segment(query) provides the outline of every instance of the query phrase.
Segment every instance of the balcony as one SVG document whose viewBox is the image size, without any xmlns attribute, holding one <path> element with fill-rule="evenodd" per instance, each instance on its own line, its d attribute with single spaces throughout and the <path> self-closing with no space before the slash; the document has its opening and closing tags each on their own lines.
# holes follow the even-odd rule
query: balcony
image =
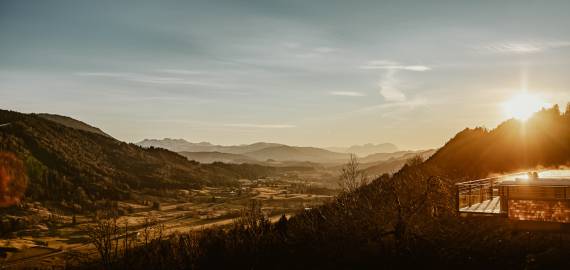
<svg viewBox="0 0 570 270">
<path fill-rule="evenodd" d="M 491 177 L 493 178 L 488 178 L 464 182 L 458 183 L 456 185 L 457 209 L 459 213 L 489 215 L 497 215 L 501 214 L 499 190 L 497 184 L 501 177 Z"/>
</svg>

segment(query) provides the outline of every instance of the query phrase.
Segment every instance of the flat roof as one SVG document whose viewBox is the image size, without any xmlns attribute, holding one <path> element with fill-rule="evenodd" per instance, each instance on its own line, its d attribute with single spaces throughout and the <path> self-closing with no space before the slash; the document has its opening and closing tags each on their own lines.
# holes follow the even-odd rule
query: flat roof
<svg viewBox="0 0 570 270">
<path fill-rule="evenodd" d="M 528 174 L 534 172 L 524 172 L 500 177 L 498 181 L 497 181 L 499 185 L 506 186 L 570 186 L 570 170 L 545 170 L 536 172 L 538 175 L 538 177 L 533 177 Z"/>
<path fill-rule="evenodd" d="M 570 187 L 570 179 L 551 179 L 539 178 L 537 179 L 517 179 L 513 181 L 504 181 L 498 184 L 501 186 L 565 186 Z"/>
</svg>

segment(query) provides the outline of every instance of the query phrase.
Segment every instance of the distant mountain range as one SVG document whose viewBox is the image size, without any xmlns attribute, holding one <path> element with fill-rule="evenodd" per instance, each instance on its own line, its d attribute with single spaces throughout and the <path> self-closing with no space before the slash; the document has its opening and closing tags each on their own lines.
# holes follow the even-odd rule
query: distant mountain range
<svg viewBox="0 0 570 270">
<path fill-rule="evenodd" d="M 399 150 L 397 146 L 391 143 L 387 143 L 375 144 L 368 143 L 363 145 L 355 145 L 348 147 L 327 147 L 326 149 L 334 152 L 347 153 L 351 153 L 356 155 L 360 157 L 364 157 L 372 154 L 379 153 L 390 153 L 395 152 Z"/>
<path fill-rule="evenodd" d="M 189 142 L 183 139 L 171 139 L 167 138 L 162 140 L 152 139 L 146 139 L 135 144 L 144 147 L 158 147 L 181 153 L 182 155 L 200 162 L 208 162 L 217 161 L 237 163 L 252 161 L 301 161 L 316 162 L 320 163 L 325 162 L 343 162 L 349 157 L 349 153 L 339 153 L 319 148 L 307 147 L 290 146 L 282 144 L 261 142 L 243 145 L 229 146 L 215 145 L 207 142 L 195 143 Z"/>
<path fill-rule="evenodd" d="M 158 147 L 170 150 L 176 152 L 215 152 L 237 154 L 241 154 L 256 151 L 270 147 L 283 146 L 283 144 L 261 142 L 245 145 L 228 146 L 216 145 L 206 142 L 195 143 L 189 142 L 183 139 L 174 139 L 167 138 L 163 139 L 146 139 L 135 144 L 144 147 Z"/>
<path fill-rule="evenodd" d="M 227 146 L 215 145 L 207 142 L 195 143 L 189 142 L 183 139 L 171 139 L 167 138 L 162 140 L 152 139 L 146 139 L 136 144 L 143 147 L 159 147 L 178 152 L 189 159 L 204 163 L 209 163 L 217 161 L 231 163 L 258 163 L 278 161 L 297 162 L 307 162 L 333 164 L 345 163 L 351 153 L 357 153 L 363 156 L 359 159 L 361 163 L 371 163 L 404 158 L 421 152 L 423 151 L 392 151 L 398 147 L 389 143 L 373 145 L 375 144 L 356 145 L 344 148 L 324 148 L 291 146 L 282 144 L 260 142 L 247 145 Z M 389 152 L 373 152 L 372 154 L 364 155 L 375 150 Z M 336 149 L 340 152 L 331 151 L 331 149 Z"/>
</svg>

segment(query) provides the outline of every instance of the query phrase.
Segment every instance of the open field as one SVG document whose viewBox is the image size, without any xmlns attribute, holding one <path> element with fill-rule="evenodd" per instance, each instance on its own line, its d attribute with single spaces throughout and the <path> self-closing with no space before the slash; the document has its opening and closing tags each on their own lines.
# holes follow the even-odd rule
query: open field
<svg viewBox="0 0 570 270">
<path fill-rule="evenodd" d="M 289 216 L 298 211 L 321 204 L 331 199 L 332 195 L 315 192 L 310 184 L 266 179 L 252 180 L 242 179 L 239 187 L 206 187 L 199 190 L 166 190 L 167 196 L 141 195 L 142 201 L 121 201 L 112 203 L 112 212 L 117 213 L 117 225 L 128 233 L 130 245 L 137 245 L 156 237 L 161 237 L 217 226 L 231 225 L 252 199 L 263 203 L 262 211 L 273 223 L 283 215 Z M 85 229 L 95 224 L 101 213 L 86 215 L 64 213 L 50 210 L 38 204 L 29 204 L 27 212 L 43 217 L 46 222 L 39 222 L 24 230 L 14 231 L 0 241 L 0 250 L 4 256 L 0 259 L 0 268 L 19 268 L 55 266 L 61 267 L 78 260 L 85 260 L 97 255 L 95 247 L 90 242 Z M 152 235 L 145 231 L 150 225 L 154 228 L 160 227 L 160 236 L 155 231 Z M 119 241 L 123 244 L 124 231 Z M 26 215 L 17 218 L 25 219 Z"/>
</svg>

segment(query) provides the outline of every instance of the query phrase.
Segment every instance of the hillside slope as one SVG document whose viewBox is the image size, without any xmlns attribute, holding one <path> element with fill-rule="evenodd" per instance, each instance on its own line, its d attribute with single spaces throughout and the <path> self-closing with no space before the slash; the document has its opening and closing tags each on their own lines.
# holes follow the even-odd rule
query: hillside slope
<svg viewBox="0 0 570 270">
<path fill-rule="evenodd" d="M 408 161 L 410 159 L 416 156 L 418 156 L 425 160 L 427 159 L 437 151 L 435 150 L 424 150 L 420 151 L 404 151 L 408 153 L 392 157 L 386 160 L 368 163 L 363 162 L 362 166 L 367 174 L 368 175 L 374 175 L 378 176 L 387 173 L 393 173 L 399 171 Z"/>
<path fill-rule="evenodd" d="M 360 157 L 364 157 L 372 154 L 379 153 L 389 153 L 398 151 L 398 147 L 392 143 L 388 143 L 374 144 L 369 143 L 361 145 L 353 145 L 349 147 L 327 147 L 326 150 L 343 153 L 351 153 L 356 155 Z"/>
<path fill-rule="evenodd" d="M 570 113 L 568 109 L 562 114 L 557 106 L 537 112 L 525 122 L 512 119 L 504 122 L 491 131 L 483 128 L 467 129 L 460 132 L 435 153 L 425 164 L 435 165 L 452 175 L 482 177 L 492 173 L 498 173 L 529 169 L 542 166 L 546 167 L 564 165 L 570 163 Z"/>
<path fill-rule="evenodd" d="M 118 199 L 127 198 L 133 190 L 195 187 L 203 185 L 233 184 L 236 179 L 244 177 L 257 177 L 271 172 L 271 168 L 255 165 L 236 165 L 216 163 L 206 165 L 191 161 L 180 155 L 163 149 L 151 148 L 146 149 L 91 132 L 68 127 L 32 114 L 24 114 L 10 111 L 0 110 L 0 123 L 12 123 L 0 129 L 0 151 L 15 153 L 25 164 L 29 180 L 27 196 L 37 200 L 73 203 L 86 206 L 97 200 L 104 199 Z"/>
<path fill-rule="evenodd" d="M 269 147 L 256 151 L 244 153 L 244 155 L 263 161 L 271 159 L 281 161 L 298 161 L 321 162 L 341 161 L 343 162 L 349 158 L 349 154 L 332 152 L 327 150 L 311 147 L 297 147 L 282 145 L 281 146 Z"/>
<path fill-rule="evenodd" d="M 180 155 L 185 156 L 189 160 L 193 160 L 202 163 L 224 162 L 225 163 L 253 163 L 257 162 L 257 161 L 247 156 L 239 154 L 224 153 L 218 152 L 188 152 L 184 151 L 179 153 Z"/>
<path fill-rule="evenodd" d="M 416 155 L 419 155 L 427 159 L 429 157 L 436 151 L 432 150 L 418 150 L 416 151 L 401 151 L 385 153 L 375 153 L 359 159 L 360 163 L 371 163 L 383 161 L 387 161 L 391 159 L 400 159 L 402 158 L 407 159 Z"/>
<path fill-rule="evenodd" d="M 53 114 L 41 113 L 36 115 L 43 118 L 60 124 L 69 127 L 90 132 L 102 135 L 111 138 L 113 137 L 104 132 L 100 129 L 92 126 L 81 121 L 74 119 L 70 117 Z"/>
</svg>

